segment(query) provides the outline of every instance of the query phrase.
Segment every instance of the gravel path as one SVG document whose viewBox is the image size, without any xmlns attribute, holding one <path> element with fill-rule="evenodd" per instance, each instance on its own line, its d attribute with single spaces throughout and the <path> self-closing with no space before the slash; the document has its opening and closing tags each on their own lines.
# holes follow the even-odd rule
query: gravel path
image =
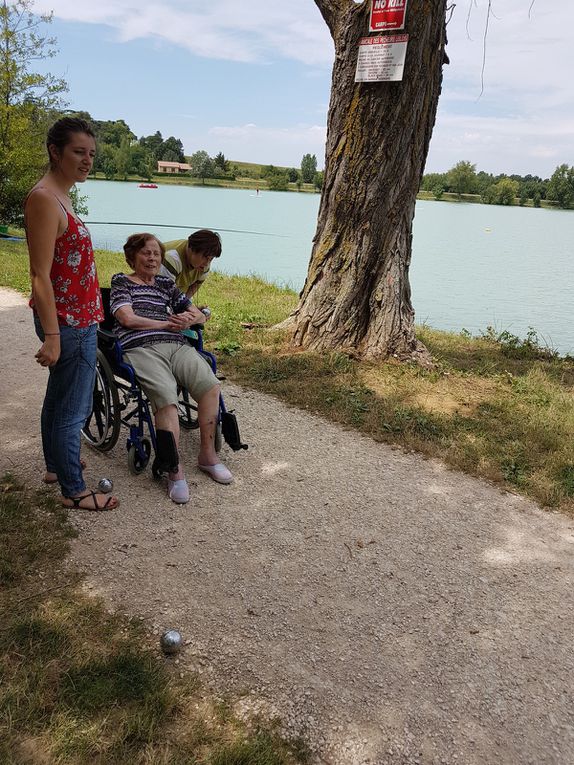
<svg viewBox="0 0 574 765">
<path fill-rule="evenodd" d="M 176 508 L 149 475 L 129 476 L 123 438 L 108 456 L 84 448 L 89 481 L 110 475 L 123 505 L 116 513 L 73 515 L 79 532 L 70 563 L 86 572 L 86 589 L 104 596 L 113 607 L 146 620 L 153 632 L 178 627 L 188 643 L 179 664 L 199 671 L 216 693 L 232 692 L 239 710 L 281 716 L 286 733 L 306 736 L 318 762 L 339 765 L 449 764 L 512 765 L 574 762 L 574 655 L 571 647 L 574 622 L 574 522 L 483 482 L 446 469 L 441 463 L 389 448 L 260 394 L 225 383 L 226 403 L 236 409 L 249 452 L 223 454 L 237 481 L 229 487 L 218 486 L 193 467 L 196 447 L 192 433 L 182 437 L 193 501 Z M 9 468 L 34 486 L 42 472 L 37 416 L 47 373 L 32 361 L 37 344 L 24 300 L 11 290 L 0 290 L 2 470 Z"/>
</svg>

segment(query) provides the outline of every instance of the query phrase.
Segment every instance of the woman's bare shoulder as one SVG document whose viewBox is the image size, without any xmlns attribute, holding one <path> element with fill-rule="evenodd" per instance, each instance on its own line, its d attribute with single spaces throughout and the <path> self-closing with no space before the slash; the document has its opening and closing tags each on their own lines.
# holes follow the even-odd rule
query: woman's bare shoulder
<svg viewBox="0 0 574 765">
<path fill-rule="evenodd" d="M 29 236 L 38 231 L 44 236 L 51 234 L 56 238 L 64 233 L 68 224 L 68 215 L 62 203 L 56 194 L 49 187 L 37 184 L 28 195 L 24 208 L 25 226 Z"/>
<path fill-rule="evenodd" d="M 53 210 L 58 212 L 63 208 L 54 192 L 45 186 L 36 184 L 31 190 L 26 198 L 25 207 L 27 213 L 31 213 L 43 211 Z"/>
</svg>

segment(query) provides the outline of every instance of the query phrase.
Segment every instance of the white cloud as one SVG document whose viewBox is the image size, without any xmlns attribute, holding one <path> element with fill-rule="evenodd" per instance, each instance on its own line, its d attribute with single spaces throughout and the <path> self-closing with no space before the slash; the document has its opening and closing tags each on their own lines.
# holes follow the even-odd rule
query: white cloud
<svg viewBox="0 0 574 765">
<path fill-rule="evenodd" d="M 455 8 L 455 14 L 448 28 L 450 66 L 445 67 L 443 91 L 426 169 L 444 171 L 462 159 L 473 161 L 478 168 L 495 172 L 551 174 L 556 164 L 572 161 L 572 129 L 574 125 L 574 110 L 570 73 L 574 67 L 574 49 L 570 42 L 570 30 L 574 21 L 574 5 L 535 2 L 529 15 L 531 0 L 493 0 L 494 16 L 490 18 L 485 53 L 484 42 L 486 0 L 466 0 Z M 470 10 L 470 40 L 465 29 L 469 6 Z M 484 90 L 481 95 L 481 79 L 484 53 Z"/>
<path fill-rule="evenodd" d="M 326 127 L 318 125 L 299 125 L 287 128 L 271 128 L 258 126 L 252 123 L 242 125 L 214 126 L 208 131 L 207 138 L 209 145 L 207 149 L 210 154 L 220 150 L 227 156 L 232 156 L 238 159 L 257 161 L 263 164 L 282 164 L 298 167 L 304 153 L 316 154 L 320 168 L 323 164 Z M 279 155 L 285 159 L 278 159 Z"/>
<path fill-rule="evenodd" d="M 470 120 L 466 115 L 455 115 L 443 113 L 437 121 L 426 171 L 445 171 L 460 160 L 467 160 L 477 165 L 477 169 L 493 172 L 550 175 L 556 165 L 571 161 L 572 139 L 574 132 L 574 118 L 568 117 L 558 120 L 547 120 L 544 115 L 529 117 L 474 117 Z"/>
<path fill-rule="evenodd" d="M 555 161 L 572 163 L 572 133 L 574 110 L 570 72 L 574 70 L 574 48 L 570 41 L 574 18 L 574 4 L 534 2 L 529 17 L 530 0 L 493 0 L 486 45 L 484 92 L 480 95 L 487 0 L 462 0 L 456 7 L 448 28 L 450 66 L 445 67 L 443 90 L 427 168 L 443 170 L 466 158 L 481 168 L 495 171 L 552 173 Z M 334 55 L 328 30 L 313 0 L 292 0 L 280 3 L 258 0 L 239 3 L 235 0 L 143 0 L 36 0 L 35 10 L 54 10 L 56 17 L 64 20 L 106 25 L 120 41 L 149 38 L 157 41 L 159 46 L 179 46 L 200 57 L 265 64 L 280 59 L 300 62 L 308 66 L 306 77 L 325 76 Z M 265 131 L 252 125 L 214 127 L 209 135 L 214 141 L 245 142 L 245 155 L 256 157 L 259 146 L 269 152 L 261 161 L 273 162 L 272 141 L 276 141 L 275 155 L 283 144 L 288 151 L 297 141 L 316 139 L 316 156 L 323 156 L 323 147 L 318 145 L 325 128 L 295 127 Z M 297 103 L 293 102 L 293 116 L 297 121 Z M 466 28 L 470 8 L 469 36 Z"/>
<path fill-rule="evenodd" d="M 542 107 L 547 98 L 567 104 L 572 103 L 570 73 L 574 64 L 574 51 L 568 31 L 574 22 L 574 8 L 564 3 L 560 10 L 555 2 L 551 7 L 540 1 L 535 3 L 529 16 L 530 0 L 493 0 L 493 8 L 496 15 L 490 18 L 485 51 L 484 42 L 486 0 L 479 0 L 478 7 L 473 7 L 471 17 L 471 40 L 466 33 L 467 7 L 471 0 L 455 7 L 455 15 L 448 28 L 450 66 L 446 68 L 446 82 L 459 92 L 478 98 L 480 94 L 483 57 L 485 53 L 484 92 L 481 98 L 487 106 L 490 101 L 505 97 L 507 107 Z"/>
<path fill-rule="evenodd" d="M 333 58 L 332 43 L 326 26 L 312 0 L 292 0 L 288 2 L 270 3 L 266 0 L 252 0 L 248 3 L 238 3 L 233 0 L 191 0 L 184 2 L 173 0 L 160 4 L 155 0 L 142 0 L 136 4 L 131 0 L 119 0 L 99 2 L 88 0 L 37 0 L 35 8 L 39 11 L 54 11 L 55 16 L 63 20 L 107 25 L 115 30 L 119 40 L 126 41 L 142 38 L 151 37 L 181 46 L 200 56 L 237 61 L 264 61 L 270 57 L 291 59 L 311 65 L 329 65 Z"/>
</svg>

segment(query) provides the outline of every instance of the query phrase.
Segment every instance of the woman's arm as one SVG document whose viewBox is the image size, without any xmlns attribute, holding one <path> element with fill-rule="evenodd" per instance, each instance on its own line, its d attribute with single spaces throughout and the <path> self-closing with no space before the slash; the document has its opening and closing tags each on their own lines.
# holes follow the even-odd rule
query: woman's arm
<svg viewBox="0 0 574 765">
<path fill-rule="evenodd" d="M 194 322 L 189 316 L 187 312 L 180 314 L 174 314 L 169 316 L 168 320 L 164 321 L 151 319 L 140 316 L 134 312 L 131 305 L 123 305 L 116 310 L 114 315 L 118 322 L 124 327 L 130 329 L 156 329 L 177 332 L 190 327 Z"/>
<path fill-rule="evenodd" d="M 206 317 L 201 310 L 192 304 L 189 297 L 189 291 L 184 295 L 174 283 L 171 287 L 170 303 L 174 314 L 179 316 L 186 315 L 190 323 L 189 326 L 193 326 L 205 323 Z"/>
<path fill-rule="evenodd" d="M 186 292 L 186 296 L 190 299 L 194 298 L 193 297 L 197 292 L 202 283 L 201 281 L 196 281 L 189 286 Z"/>
<path fill-rule="evenodd" d="M 63 214 L 54 196 L 43 189 L 39 189 L 31 194 L 27 201 L 25 213 L 33 301 L 46 337 L 36 356 L 37 361 L 44 366 L 50 366 L 56 363 L 60 355 L 60 330 L 57 317 L 53 288 L 50 276 L 56 239 L 65 229 L 67 221 L 63 222 Z"/>
</svg>

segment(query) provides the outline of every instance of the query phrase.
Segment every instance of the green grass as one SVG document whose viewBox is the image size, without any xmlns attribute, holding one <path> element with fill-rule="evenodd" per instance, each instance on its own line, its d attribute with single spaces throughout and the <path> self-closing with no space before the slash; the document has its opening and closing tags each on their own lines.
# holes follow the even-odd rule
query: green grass
<svg viewBox="0 0 574 765">
<path fill-rule="evenodd" d="M 574 460 L 574 399 L 572 395 L 573 360 L 546 356 L 544 351 L 525 357 L 509 357 L 495 340 L 471 339 L 420 328 L 418 335 L 433 354 L 437 366 L 431 371 L 412 366 L 393 363 L 363 363 L 339 354 L 292 353 L 279 335 L 273 342 L 253 336 L 242 352 L 225 361 L 225 369 L 235 379 L 279 396 L 285 400 L 362 431 L 373 438 L 439 458 L 456 468 L 500 483 L 533 497 L 543 504 L 573 512 Z"/>
<path fill-rule="evenodd" d="M 279 739 L 275 724 L 262 725 L 257 719 L 246 725 L 235 718 L 230 700 L 223 715 L 220 701 L 211 698 L 193 674 L 182 678 L 158 651 L 157 639 L 150 636 L 141 624 L 109 613 L 99 600 L 85 598 L 77 588 L 78 579 L 60 566 L 74 532 L 50 490 L 29 493 L 14 477 L 5 474 L 0 483 L 0 540 L 3 557 L 0 593 L 0 762 L 8 764 L 44 762 L 79 765 L 161 764 L 202 765 L 245 763 L 252 765 L 292 765 L 306 761 L 305 747 L 298 743 L 291 745 Z"/>
<path fill-rule="evenodd" d="M 228 160 L 230 168 L 238 168 L 238 177 L 242 177 L 242 173 L 248 173 L 253 176 L 260 176 L 264 168 L 268 166 L 268 165 L 257 163 L 245 162 L 233 160 Z M 284 166 L 273 165 L 277 170 L 286 171 L 291 168 Z"/>
<path fill-rule="evenodd" d="M 30 289 L 29 266 L 26 247 L 23 243 L 4 240 L 0 238 L 0 285 L 11 287 L 23 293 L 27 293 Z M 16 230 L 10 229 L 11 233 Z M 21 236 L 21 231 L 17 233 Z"/>
<path fill-rule="evenodd" d="M 574 359 L 561 357 L 540 345 L 534 331 L 523 339 L 487 328 L 481 337 L 435 331 L 423 325 L 416 332 L 431 352 L 436 366 L 431 370 L 394 362 L 365 363 L 339 353 L 303 353 L 289 347 L 287 332 L 270 329 L 287 317 L 298 301 L 295 292 L 268 284 L 257 278 L 212 274 L 197 296 L 197 303 L 210 305 L 213 315 L 205 330 L 206 345 L 217 351 L 223 371 L 240 383 L 274 394 L 288 402 L 364 432 L 373 438 L 443 459 L 447 464 L 521 492 L 544 504 L 574 513 Z M 27 292 L 27 261 L 23 246 L 0 243 L 1 282 Z M 97 253 L 97 262 L 102 285 L 107 285 L 112 274 L 125 268 L 122 256 L 112 253 Z"/>
</svg>

